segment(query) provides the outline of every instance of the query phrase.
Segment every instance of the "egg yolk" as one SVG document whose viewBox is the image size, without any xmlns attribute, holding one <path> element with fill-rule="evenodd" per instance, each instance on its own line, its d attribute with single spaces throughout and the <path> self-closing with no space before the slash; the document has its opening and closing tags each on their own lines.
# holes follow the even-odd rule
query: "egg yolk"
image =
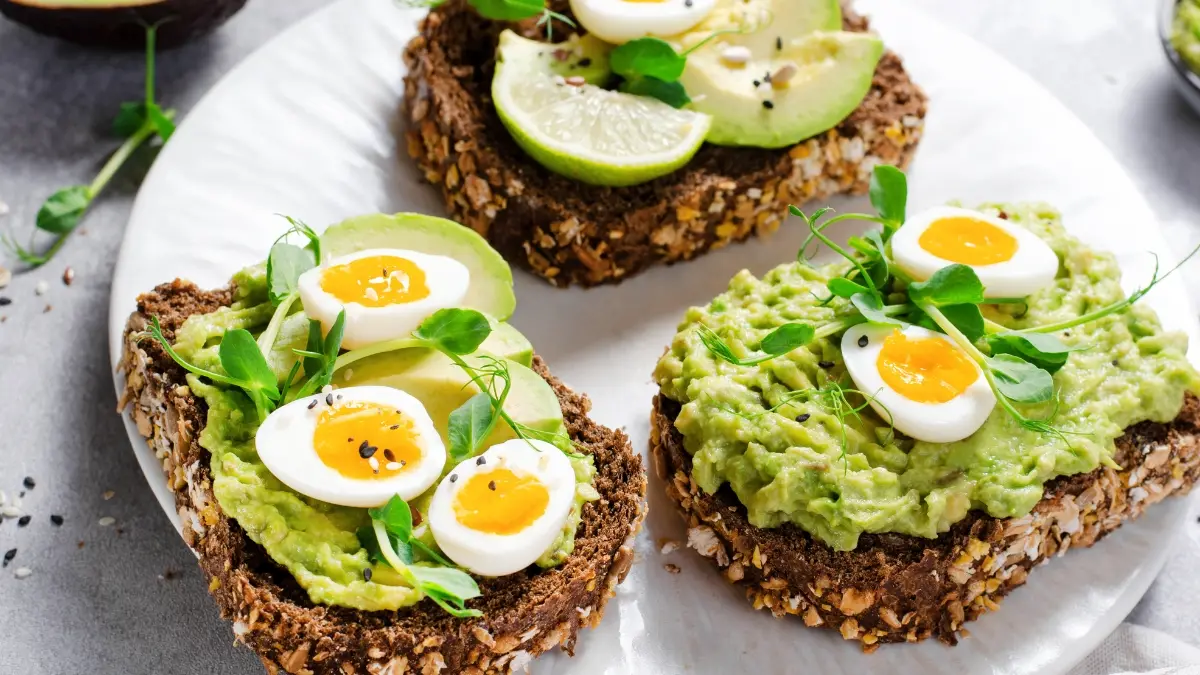
<svg viewBox="0 0 1200 675">
<path fill-rule="evenodd" d="M 377 307 L 414 302 L 427 297 L 430 293 L 425 272 L 413 261 L 402 257 L 381 255 L 362 258 L 328 268 L 321 275 L 320 285 L 322 289 L 343 303 L 357 303 L 366 307 Z"/>
<path fill-rule="evenodd" d="M 966 355 L 945 340 L 938 338 L 924 338 L 910 339 L 898 329 L 885 338 L 877 360 L 878 371 L 888 387 L 907 399 L 922 403 L 944 403 L 953 399 L 961 394 L 979 378 L 979 372 Z"/>
<path fill-rule="evenodd" d="M 918 239 L 921 248 L 933 255 L 945 260 L 968 265 L 989 265 L 1007 261 L 1013 258 L 1018 248 L 1018 240 L 1003 229 L 985 221 L 968 217 L 949 217 L 933 221 Z"/>
<path fill-rule="evenodd" d="M 419 463 L 422 453 L 411 419 L 395 408 L 370 402 L 353 401 L 325 409 L 320 414 L 313 437 L 313 446 L 319 458 L 327 466 L 350 479 L 376 479 L 389 478 L 411 469 Z"/>
<path fill-rule="evenodd" d="M 464 526 L 477 531 L 501 535 L 510 535 L 520 532 L 535 522 L 545 511 L 549 502 L 549 491 L 536 477 L 528 475 L 518 475 L 508 469 L 499 468 L 472 476 L 458 491 L 454 504 L 457 520 Z"/>
</svg>

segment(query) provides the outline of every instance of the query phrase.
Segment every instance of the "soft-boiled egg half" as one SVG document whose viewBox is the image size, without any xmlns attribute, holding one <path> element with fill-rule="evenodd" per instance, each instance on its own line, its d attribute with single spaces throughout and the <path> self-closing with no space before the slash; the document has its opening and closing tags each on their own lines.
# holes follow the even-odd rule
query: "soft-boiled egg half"
<svg viewBox="0 0 1200 675">
<path fill-rule="evenodd" d="M 979 367 L 945 335 L 917 326 L 902 327 L 861 324 L 848 329 L 842 338 L 841 347 L 846 368 L 859 391 L 863 393 L 880 416 L 897 430 L 917 440 L 939 443 L 958 441 L 974 433 L 985 421 L 995 406 L 996 400 Z"/>
<path fill-rule="evenodd" d="M 575 475 L 569 459 L 553 444 L 536 440 L 515 439 L 493 446 L 479 456 L 463 461 L 441 480 L 428 509 L 428 523 L 438 546 L 455 563 L 481 576 L 501 576 L 518 572 L 536 561 L 558 538 L 571 511 L 576 489 Z"/>
<path fill-rule="evenodd" d="M 647 36 L 672 36 L 689 30 L 705 19 L 715 6 L 717 0 L 571 0 L 570 5 L 574 15 L 588 32 L 607 42 L 618 45 Z"/>
<path fill-rule="evenodd" d="M 271 473 L 292 490 L 321 501 L 350 507 L 375 507 L 384 504 L 395 494 L 409 501 L 423 493 L 436 482 L 446 462 L 445 446 L 424 406 L 414 397 L 398 389 L 378 385 L 346 388 L 296 400 L 271 413 L 257 431 L 256 446 L 259 457 Z"/>
<path fill-rule="evenodd" d="M 1052 283 L 1058 271 L 1058 258 L 1046 243 L 1036 235 L 1015 223 L 981 212 L 955 207 L 937 207 L 910 217 L 891 239 L 893 258 L 901 269 L 918 280 L 926 280 L 941 268 L 957 263 L 971 266 L 982 283 L 988 298 L 1024 298 Z"/>
<path fill-rule="evenodd" d="M 352 349 L 407 336 L 425 319 L 438 310 L 461 305 L 470 284 L 470 274 L 465 265 L 449 257 L 397 249 L 369 249 L 333 259 L 300 275 L 298 288 L 305 313 L 320 322 L 327 333 L 343 308 L 346 312 L 342 348 Z"/>
</svg>

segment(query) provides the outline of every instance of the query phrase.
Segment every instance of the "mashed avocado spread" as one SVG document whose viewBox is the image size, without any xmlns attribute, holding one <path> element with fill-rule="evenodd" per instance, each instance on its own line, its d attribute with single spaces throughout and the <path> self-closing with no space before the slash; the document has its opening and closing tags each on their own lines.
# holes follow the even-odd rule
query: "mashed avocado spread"
<svg viewBox="0 0 1200 675">
<path fill-rule="evenodd" d="M 1200 74 L 1200 0 L 1181 0 L 1176 7 L 1176 12 L 1172 27 L 1171 43 L 1180 56 L 1195 73 Z"/>
<path fill-rule="evenodd" d="M 861 532 L 888 532 L 933 538 L 977 508 L 997 518 L 1028 514 L 1043 495 L 1043 485 L 1055 477 L 1086 472 L 1113 461 L 1114 442 L 1126 426 L 1143 421 L 1168 422 L 1178 414 L 1186 391 L 1200 391 L 1200 377 L 1186 359 L 1186 335 L 1163 331 L 1153 311 L 1140 305 L 1058 334 L 1065 344 L 1081 347 L 1053 377 L 1061 401 L 1054 420 L 1063 437 L 1025 430 L 998 406 L 978 431 L 959 442 L 936 444 L 898 437 L 869 408 L 844 424 L 815 398 L 788 402 L 788 393 L 819 388 L 846 375 L 836 336 L 818 340 L 778 358 L 747 367 L 718 360 L 702 343 L 695 327 L 702 323 L 719 332 L 733 348 L 751 352 L 768 332 L 789 321 L 824 324 L 847 307 L 844 299 L 821 307 L 826 281 L 847 271 L 845 263 L 818 269 L 794 262 L 780 266 L 759 279 L 744 270 L 733 279 L 728 290 L 703 308 L 691 308 L 654 375 L 665 396 L 683 405 L 675 423 L 693 460 L 693 479 L 710 494 L 728 483 L 746 509 L 751 523 L 762 528 L 794 523 L 838 550 L 854 550 Z M 1117 263 L 1111 255 L 1095 252 L 1066 234 L 1055 211 L 1043 206 L 1003 206 L 1008 217 L 1044 239 L 1061 260 L 1056 282 L 1027 299 L 1029 305 L 1001 305 L 987 318 L 1014 329 L 1071 319 L 1124 298 Z M 1042 404 L 1040 414 L 1051 414 L 1053 404 Z"/>
<path fill-rule="evenodd" d="M 306 589 L 312 602 L 368 610 L 393 610 L 415 604 L 424 596 L 418 591 L 400 584 L 398 576 L 388 568 L 372 565 L 354 532 L 370 522 L 366 510 L 328 504 L 294 492 L 275 478 L 257 456 L 254 439 L 259 424 L 254 405 L 241 391 L 211 386 L 189 374 L 188 385 L 208 406 L 207 422 L 198 442 L 211 453 L 212 489 L 222 510 L 232 518 Z M 263 266 L 246 269 L 234 276 L 236 291 L 233 305 L 209 314 L 192 316 L 176 333 L 175 349 L 182 357 L 203 368 L 223 374 L 217 352 L 220 338 L 227 329 L 241 328 L 257 333 L 265 328 L 275 308 L 269 303 Z M 592 484 L 594 469 L 591 457 L 571 458 L 577 481 L 575 502 L 559 539 L 536 562 L 544 568 L 562 563 L 573 550 L 575 532 L 580 522 L 583 503 L 597 497 Z M 270 357 L 271 366 L 282 380 L 292 362 L 291 348 L 304 348 L 307 320 L 298 313 L 287 321 Z M 373 568 L 372 581 L 364 581 L 363 570 Z M 432 537 L 425 533 L 426 544 L 435 545 Z M 421 496 L 413 504 L 425 503 Z"/>
</svg>

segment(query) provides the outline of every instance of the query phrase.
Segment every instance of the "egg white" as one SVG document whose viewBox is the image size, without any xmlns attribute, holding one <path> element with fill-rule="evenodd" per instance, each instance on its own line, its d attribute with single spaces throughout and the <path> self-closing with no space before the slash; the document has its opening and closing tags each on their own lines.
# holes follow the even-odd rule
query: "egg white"
<svg viewBox="0 0 1200 675">
<path fill-rule="evenodd" d="M 926 280 L 938 270 L 955 263 L 935 256 L 920 246 L 919 239 L 932 223 L 948 217 L 965 217 L 984 221 L 1004 231 L 1017 240 L 1017 250 L 1011 259 L 990 265 L 971 266 L 984 286 L 987 297 L 996 298 L 1025 297 L 1053 283 L 1059 267 L 1058 257 L 1041 238 L 1019 225 L 989 214 L 963 208 L 942 206 L 930 209 L 910 217 L 891 239 L 892 255 L 898 266 L 908 274 L 918 280 Z"/>
<path fill-rule="evenodd" d="M 995 396 L 978 367 L 973 364 L 979 374 L 978 378 L 958 396 L 944 403 L 924 403 L 911 400 L 888 386 L 879 372 L 877 363 L 885 338 L 898 328 L 894 326 L 860 324 L 847 330 L 841 341 L 842 354 L 848 372 L 859 390 L 874 399 L 869 402 L 885 422 L 890 421 L 895 429 L 914 439 L 937 443 L 948 443 L 964 439 L 979 429 L 987 419 L 996 404 Z M 917 326 L 906 326 L 898 329 L 909 339 L 935 338 L 944 340 L 953 345 L 953 341 L 945 335 Z M 869 341 L 865 347 L 860 347 L 858 342 L 865 335 Z"/>
<path fill-rule="evenodd" d="M 383 505 L 394 495 L 410 500 L 425 492 L 439 477 L 446 461 L 445 446 L 423 404 L 410 394 L 394 388 L 378 386 L 357 386 L 333 391 L 334 406 L 352 402 L 370 402 L 394 408 L 411 420 L 417 446 L 421 449 L 421 460 L 415 465 L 389 478 L 361 480 L 346 477 L 322 462 L 312 445 L 319 417 L 328 407 L 325 393 L 296 400 L 272 412 L 258 429 L 255 440 L 258 456 L 275 477 L 294 491 L 324 502 L 345 506 L 369 508 Z M 309 408 L 314 399 L 318 404 Z"/>
<path fill-rule="evenodd" d="M 298 280 L 298 288 L 306 315 L 322 324 L 327 333 L 343 308 L 346 313 L 342 345 L 343 349 L 353 349 L 393 339 L 407 337 L 425 319 L 438 310 L 461 305 L 470 285 L 470 273 L 466 266 L 453 258 L 400 249 L 368 249 L 330 260 L 302 274 Z M 380 307 L 367 307 L 355 302 L 344 303 L 321 288 L 321 278 L 325 270 L 359 259 L 376 256 L 395 256 L 410 260 L 425 272 L 429 295 L 417 301 Z"/>
<path fill-rule="evenodd" d="M 546 441 L 515 439 L 493 446 L 477 457 L 465 460 L 453 469 L 439 484 L 428 509 L 427 522 L 439 547 L 454 562 L 481 576 L 501 576 L 517 572 L 534 563 L 558 538 L 571 511 L 576 489 L 576 479 L 571 463 L 561 450 Z M 453 506 L 459 490 L 477 473 L 485 473 L 498 467 L 505 467 L 518 475 L 534 475 L 549 492 L 549 501 L 543 514 L 525 529 L 515 534 L 503 535 L 478 531 L 464 526 L 457 517 Z"/>
<path fill-rule="evenodd" d="M 716 0 L 694 0 L 689 8 L 683 0 L 664 0 L 660 2 L 628 2 L 624 0 L 571 0 L 570 4 L 574 15 L 588 32 L 607 42 L 618 45 L 647 36 L 672 36 L 689 30 L 705 19 L 714 8 Z"/>
</svg>

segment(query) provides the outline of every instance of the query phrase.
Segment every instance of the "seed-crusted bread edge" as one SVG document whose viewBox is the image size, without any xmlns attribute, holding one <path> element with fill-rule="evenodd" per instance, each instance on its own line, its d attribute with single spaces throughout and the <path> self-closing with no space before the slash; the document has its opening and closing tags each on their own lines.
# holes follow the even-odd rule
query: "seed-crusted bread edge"
<svg viewBox="0 0 1200 675">
<path fill-rule="evenodd" d="M 927 100 L 894 53 L 887 52 L 878 67 L 871 90 L 859 108 L 836 128 L 789 148 L 774 150 L 704 146 L 687 167 L 639 187 L 609 188 L 589 186 L 551 173 L 526 156 L 509 136 L 491 105 L 490 84 L 497 35 L 509 26 L 531 37 L 545 37 L 534 23 L 508 24 L 484 20 L 463 0 L 449 0 L 430 12 L 403 55 L 408 69 L 402 111 L 407 149 L 428 182 L 439 186 L 450 216 L 480 232 L 508 259 L 560 286 L 618 282 L 654 264 L 684 261 L 734 242 L 775 231 L 787 216 L 787 207 L 836 194 L 866 194 L 872 169 L 878 164 L 908 166 L 923 132 Z M 844 21 L 848 30 L 867 31 L 867 21 L 847 10 Z M 570 14 L 566 0 L 553 0 L 552 8 Z M 555 22 L 555 35 L 562 36 L 571 29 Z"/>
<path fill-rule="evenodd" d="M 1116 462 L 1122 469 L 1102 467 L 1090 473 L 1056 479 L 1046 485 L 1043 499 L 1027 517 L 998 519 L 975 512 L 935 540 L 893 534 L 863 535 L 855 551 L 836 552 L 795 526 L 761 530 L 748 523 L 745 510 L 727 485 L 713 495 L 704 493 L 691 479 L 691 458 L 674 423 L 681 406 L 661 395 L 655 397 L 650 445 L 656 472 L 688 525 L 688 545 L 713 562 L 727 580 L 743 587 L 754 608 L 770 610 L 776 617 L 799 616 L 807 626 L 838 630 L 845 639 L 860 641 L 865 651 L 874 651 L 881 643 L 921 641 L 932 636 L 952 645 L 968 633 L 963 624 L 997 608 L 1003 596 L 1024 583 L 1032 568 L 1073 548 L 1088 547 L 1167 496 L 1186 494 L 1200 477 L 1200 400 L 1189 393 L 1180 414 L 1171 424 L 1143 423 L 1130 427 L 1117 442 Z"/>
<path fill-rule="evenodd" d="M 597 458 L 596 486 L 603 499 L 585 506 L 574 552 L 560 568 L 479 581 L 484 597 L 471 603 L 485 613 L 478 619 L 453 619 L 427 600 L 403 612 L 367 612 L 313 605 L 288 572 L 275 564 L 219 507 L 212 491 L 209 455 L 197 442 L 206 420 L 205 403 L 191 394 L 181 371 L 153 341 L 138 338 L 150 316 L 158 316 L 168 339 L 189 315 L 210 312 L 231 302 L 230 290 L 203 291 L 188 282 L 177 280 L 139 298 L 138 310 L 128 319 L 121 365 L 127 383 L 118 410 L 128 410 L 137 427 L 162 463 L 175 499 L 185 541 L 194 550 L 223 617 L 232 622 L 236 638 L 256 651 L 269 674 L 318 675 L 484 674 L 522 671 L 532 658 L 557 646 L 571 653 L 581 627 L 596 627 L 617 585 L 623 581 L 633 561 L 633 540 L 645 516 L 646 475 L 625 434 L 595 424 L 586 416 L 591 403 L 553 377 L 539 357 L 533 365 L 559 395 L 570 435 Z"/>
</svg>

